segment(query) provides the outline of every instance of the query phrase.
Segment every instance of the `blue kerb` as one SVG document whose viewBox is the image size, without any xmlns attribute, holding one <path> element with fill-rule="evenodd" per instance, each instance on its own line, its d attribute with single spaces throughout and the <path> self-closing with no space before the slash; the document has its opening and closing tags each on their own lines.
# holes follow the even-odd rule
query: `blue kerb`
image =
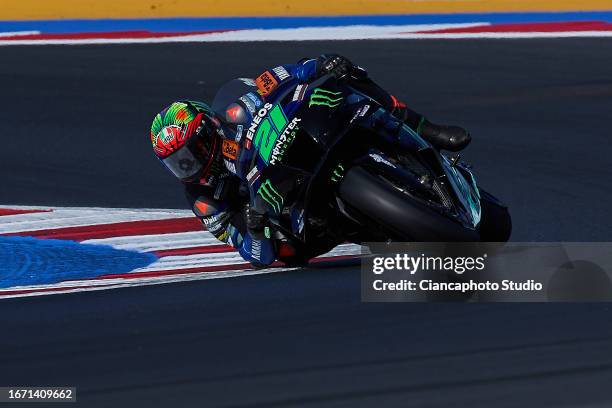
<svg viewBox="0 0 612 408">
<path fill-rule="evenodd" d="M 266 29 L 358 25 L 398 25 L 421 24 L 445 24 L 479 22 L 502 23 L 534 23 L 584 21 L 599 21 L 612 22 L 612 11 L 578 11 L 580 12 L 476 13 L 429 14 L 398 15 L 332 16 L 286 17 L 226 17 L 131 19 L 99 19 L 20 21 L 0 21 L 0 32 L 27 31 L 40 31 L 44 33 L 73 33 L 146 30 L 156 32 L 170 32 L 249 29 Z"/>
<path fill-rule="evenodd" d="M 108 246 L 81 244 L 73 241 L 45 240 L 26 237 L 0 237 L 0 288 L 8 288 L 18 286 L 56 283 L 64 281 L 99 277 L 103 275 L 127 273 L 137 268 L 141 268 L 149 265 L 158 259 L 153 254 L 141 253 L 132 251 L 118 250 Z"/>
</svg>

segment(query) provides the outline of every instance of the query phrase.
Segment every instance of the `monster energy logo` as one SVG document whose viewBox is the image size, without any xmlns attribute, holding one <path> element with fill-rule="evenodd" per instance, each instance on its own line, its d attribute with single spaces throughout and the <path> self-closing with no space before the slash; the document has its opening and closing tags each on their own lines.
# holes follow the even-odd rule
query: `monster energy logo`
<svg viewBox="0 0 612 408">
<path fill-rule="evenodd" d="M 313 92 L 310 98 L 309 104 L 309 108 L 313 106 L 326 106 L 330 108 L 334 108 L 340 105 L 343 99 L 341 92 L 334 92 L 330 91 L 320 88 L 316 88 Z"/>
<path fill-rule="evenodd" d="M 333 182 L 338 182 L 343 176 L 345 170 L 342 164 L 338 164 L 332 173 L 331 180 Z"/>
<path fill-rule="evenodd" d="M 284 200 L 283 198 L 271 183 L 269 179 L 266 179 L 262 184 L 258 190 L 258 194 L 262 197 L 262 199 L 272 206 L 272 207 L 276 213 L 280 214 Z"/>
</svg>

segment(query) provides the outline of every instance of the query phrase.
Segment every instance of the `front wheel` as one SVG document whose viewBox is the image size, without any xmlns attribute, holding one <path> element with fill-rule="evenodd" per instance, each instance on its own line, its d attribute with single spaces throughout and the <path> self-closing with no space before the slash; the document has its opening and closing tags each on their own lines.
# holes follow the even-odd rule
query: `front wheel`
<svg viewBox="0 0 612 408">
<path fill-rule="evenodd" d="M 383 229 L 391 240 L 417 241 L 424 242 L 476 242 L 481 240 L 478 232 L 466 228 L 414 199 L 396 188 L 387 180 L 360 166 L 356 166 L 349 170 L 343 179 L 339 187 L 339 197 L 349 208 L 358 213 L 359 218 L 364 218 Z"/>
</svg>

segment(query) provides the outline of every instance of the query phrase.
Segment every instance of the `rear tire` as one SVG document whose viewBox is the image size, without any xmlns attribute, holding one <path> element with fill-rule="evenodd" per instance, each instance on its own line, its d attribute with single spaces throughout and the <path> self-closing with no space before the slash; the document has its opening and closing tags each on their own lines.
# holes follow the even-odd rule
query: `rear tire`
<svg viewBox="0 0 612 408">
<path fill-rule="evenodd" d="M 481 240 L 477 231 L 467 229 L 458 223 L 446 217 L 418 202 L 362 167 L 356 166 L 349 170 L 343 179 L 339 187 L 339 196 L 348 207 L 356 211 L 363 217 L 368 218 L 388 232 L 389 238 L 397 240 L 424 242 L 476 242 Z"/>
</svg>

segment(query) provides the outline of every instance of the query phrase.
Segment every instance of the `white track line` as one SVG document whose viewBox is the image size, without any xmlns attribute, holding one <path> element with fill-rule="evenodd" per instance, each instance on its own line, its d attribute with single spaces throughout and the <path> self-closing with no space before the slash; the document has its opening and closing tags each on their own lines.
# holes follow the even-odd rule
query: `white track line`
<svg viewBox="0 0 612 408">
<path fill-rule="evenodd" d="M 29 296 L 97 290 L 204 279 L 225 278 L 284 271 L 296 268 L 270 268 L 258 270 L 245 269 L 239 265 L 246 263 L 237 252 L 231 252 L 167 256 L 146 267 L 132 271 L 138 273 L 170 271 L 159 276 L 133 277 L 124 277 L 109 279 L 100 278 L 70 281 L 46 285 L 35 285 L 0 289 L 0 298 Z M 17 209 L 52 209 L 52 212 L 0 216 L 0 231 L 5 233 L 29 230 L 34 230 L 83 225 L 91 225 L 130 221 L 156 220 L 172 218 L 193 217 L 192 211 L 186 210 L 89 208 L 64 208 L 24 206 L 0 206 L 0 208 Z M 85 244 L 108 245 L 120 249 L 147 251 L 216 245 L 222 244 L 206 231 L 119 237 L 86 240 Z M 360 254 L 361 250 L 360 245 L 344 244 L 321 256 L 328 257 Z M 185 273 L 185 269 L 216 266 L 231 266 L 231 271 Z M 32 290 L 32 293 L 11 295 L 7 293 L 18 290 Z"/>
<path fill-rule="evenodd" d="M 187 218 L 195 216 L 191 211 L 155 210 L 143 211 L 138 210 L 96 209 L 67 209 L 57 208 L 50 212 L 45 212 L 25 214 L 20 214 L 0 216 L 0 234 L 4 234 L 60 228 L 85 226 L 124 222 L 145 221 L 150 221 L 177 218 Z M 6 206 L 2 208 L 8 208 L 19 209 L 19 208 Z M 26 207 L 30 209 L 36 209 L 38 208 Z"/>
<path fill-rule="evenodd" d="M 39 35 L 42 33 L 39 31 L 19 31 L 17 32 L 0 32 L 0 37 L 15 37 L 22 36 L 35 35 Z"/>
<path fill-rule="evenodd" d="M 300 269 L 298 268 L 266 268 L 264 269 L 241 269 L 226 271 L 190 273 L 161 276 L 137 278 L 128 278 L 96 279 L 77 281 L 68 281 L 55 284 L 14 287 L 9 289 L 0 289 L 0 299 L 46 295 L 104 290 L 141 286 L 201 280 L 231 278 L 236 278 L 247 276 L 282 272 Z M 330 256 L 331 254 L 342 255 L 356 255 L 360 253 L 360 246 L 351 244 L 343 244 L 321 257 Z M 33 290 L 36 292 L 21 294 L 6 294 L 12 291 L 18 291 L 21 290 Z M 53 289 L 53 291 L 41 292 L 45 289 Z"/>
<path fill-rule="evenodd" d="M 191 273 L 152 277 L 140 278 L 122 278 L 76 281 L 63 282 L 58 284 L 48 285 L 28 286 L 16 287 L 8 289 L 0 289 L 0 299 L 68 293 L 115 289 L 129 287 L 141 286 L 212 279 L 233 278 L 245 276 L 283 272 L 297 269 L 299 268 L 268 268 L 266 269 L 240 270 L 212 272 Z M 36 290 L 37 292 L 22 294 L 5 294 L 11 291 L 18 290 Z M 41 289 L 55 289 L 52 291 L 42 292 Z M 88 286 L 81 289 L 79 286 Z"/>
<path fill-rule="evenodd" d="M 208 232 L 203 230 L 201 231 L 165 234 L 159 234 L 139 236 L 119 237 L 100 239 L 93 239 L 80 242 L 84 244 L 105 245 L 109 245 L 116 249 L 135 250 L 146 252 L 173 249 L 177 249 L 201 246 L 218 245 L 223 244 Z"/>
<path fill-rule="evenodd" d="M 415 31 L 431 31 L 449 28 L 455 28 L 488 26 L 490 23 L 479 22 L 466 24 L 411 25 L 399 26 L 366 26 L 326 27 L 310 27 L 286 29 L 272 29 L 240 30 L 207 34 L 194 34 L 181 36 L 157 38 L 85 39 L 20 40 L 0 40 L 0 46 L 19 45 L 84 45 L 107 44 L 128 44 L 202 42 L 234 42 L 338 40 L 393 39 L 422 40 L 431 39 L 521 39 L 549 38 L 612 37 L 612 31 L 577 31 L 555 32 L 496 32 L 464 33 L 424 33 Z"/>
<path fill-rule="evenodd" d="M 246 261 L 240 256 L 238 252 L 230 252 L 226 253 L 217 253 L 199 254 L 180 256 L 171 256 L 163 257 L 146 267 L 133 270 L 134 273 L 141 272 L 151 272 L 165 270 L 175 270 L 192 268 L 222 266 L 240 264 L 246 263 Z"/>
<path fill-rule="evenodd" d="M 1 204 L 0 209 L 32 210 L 67 210 L 106 211 L 110 210 L 115 211 L 132 212 L 136 212 L 140 213 L 144 212 L 163 213 L 191 214 L 191 211 L 187 209 L 177 209 L 155 208 L 150 208 L 106 207 L 68 207 L 25 205 L 15 205 Z"/>
<path fill-rule="evenodd" d="M 164 270 L 175 270 L 202 267 L 222 266 L 246 263 L 239 253 L 235 252 L 214 253 L 172 256 L 163 257 L 147 267 L 136 269 L 132 272 L 148 272 Z M 352 244 L 344 244 L 321 256 L 322 257 L 349 255 L 359 255 L 362 247 Z"/>
</svg>

